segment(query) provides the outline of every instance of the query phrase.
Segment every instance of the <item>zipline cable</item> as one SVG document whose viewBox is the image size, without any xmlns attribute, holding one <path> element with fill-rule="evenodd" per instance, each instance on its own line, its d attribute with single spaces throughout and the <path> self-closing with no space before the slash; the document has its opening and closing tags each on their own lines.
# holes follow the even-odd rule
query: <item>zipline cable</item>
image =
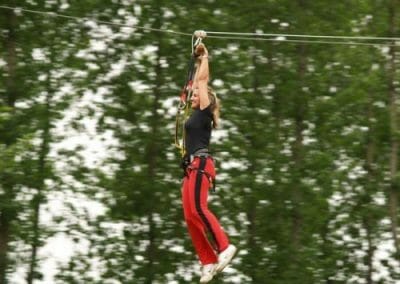
<svg viewBox="0 0 400 284">
<path fill-rule="evenodd" d="M 21 11 L 25 12 L 30 13 L 40 14 L 52 17 L 57 17 L 69 19 L 80 20 L 92 21 L 97 23 L 116 26 L 134 28 L 150 31 L 162 32 L 175 34 L 188 36 L 192 36 L 192 34 L 163 29 L 150 28 L 150 27 L 135 26 L 124 24 L 115 23 L 107 21 L 100 20 L 96 20 L 92 18 L 80 17 L 66 15 L 53 12 L 46 12 L 16 7 L 12 7 L 1 5 L 0 4 L 0 8 L 5 9 L 17 11 Z"/>
<path fill-rule="evenodd" d="M 340 36 L 320 35 L 316 35 L 294 34 L 277 34 L 267 33 L 269 34 L 261 33 L 250 33 L 228 32 L 222 32 L 208 31 L 204 31 L 209 35 L 224 35 L 241 36 L 264 37 L 277 37 L 275 36 L 284 37 L 310 38 L 333 39 L 342 39 L 365 40 L 372 40 L 395 41 L 400 41 L 400 38 L 396 37 L 387 37 L 353 36 Z M 210 37 L 212 36 L 207 36 Z"/>
<path fill-rule="evenodd" d="M 371 46 L 394 47 L 400 47 L 400 45 L 393 44 L 389 43 L 377 43 L 365 42 L 343 41 L 333 41 L 311 40 L 300 40 L 290 39 L 270 38 L 259 38 L 245 37 L 241 37 L 233 36 L 235 37 L 213 36 L 206 36 L 209 38 L 229 40 L 243 40 L 264 41 L 268 41 L 280 43 L 304 43 L 325 44 L 348 45 Z"/>
<path fill-rule="evenodd" d="M 317 35 L 293 34 L 254 33 L 224 32 L 209 31 L 205 31 L 208 38 L 231 40 L 247 40 L 270 41 L 281 43 L 304 43 L 325 44 L 348 45 L 375 46 L 384 46 L 399 47 L 395 42 L 400 42 L 400 38 L 396 37 L 389 37 L 343 36 Z M 187 33 L 166 29 L 161 29 L 123 24 L 100 20 L 96 20 L 92 18 L 71 16 L 52 12 L 47 12 L 16 7 L 12 7 L 3 5 L 0 5 L 0 9 L 4 9 L 44 15 L 52 17 L 57 17 L 82 21 L 80 20 L 92 21 L 96 23 L 122 27 L 126 27 L 139 29 L 147 31 L 161 32 L 192 37 L 193 42 L 193 33 Z M 362 40 L 391 41 L 391 43 L 355 42 L 354 40 Z M 354 41 L 338 41 L 316 40 L 304 40 L 307 39 L 323 39 L 352 40 Z M 302 40 L 288 39 L 285 38 L 306 38 Z"/>
</svg>

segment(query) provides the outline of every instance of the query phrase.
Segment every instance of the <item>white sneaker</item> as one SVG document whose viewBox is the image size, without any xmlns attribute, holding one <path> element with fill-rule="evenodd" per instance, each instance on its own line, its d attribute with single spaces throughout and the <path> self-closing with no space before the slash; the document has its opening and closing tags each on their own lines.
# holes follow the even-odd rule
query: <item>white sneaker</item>
<svg viewBox="0 0 400 284">
<path fill-rule="evenodd" d="M 200 283 L 207 283 L 212 280 L 214 276 L 216 273 L 217 264 L 207 264 L 202 267 L 202 274 L 200 279 Z"/>
<path fill-rule="evenodd" d="M 216 268 L 216 271 L 219 272 L 223 271 L 223 270 L 231 261 L 237 251 L 237 248 L 233 245 L 230 244 L 224 251 L 219 254 L 218 259 L 218 264 Z"/>
</svg>

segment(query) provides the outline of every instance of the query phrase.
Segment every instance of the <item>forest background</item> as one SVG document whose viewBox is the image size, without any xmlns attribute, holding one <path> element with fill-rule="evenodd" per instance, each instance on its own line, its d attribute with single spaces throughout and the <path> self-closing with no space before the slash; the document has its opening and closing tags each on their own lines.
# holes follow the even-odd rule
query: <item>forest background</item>
<svg viewBox="0 0 400 284">
<path fill-rule="evenodd" d="M 211 83 L 222 101 L 221 128 L 213 133 L 212 150 L 217 161 L 217 190 L 210 197 L 210 206 L 240 250 L 232 265 L 213 283 L 400 283 L 399 204 L 400 175 L 399 170 L 399 129 L 400 0 L 315 1 L 307 0 L 208 1 L 128 0 L 31 0 L 27 1 L 1 0 L 0 12 L 0 283 L 194 283 L 198 281 L 199 266 L 184 224 L 180 198 L 181 177 L 180 154 L 173 144 L 176 108 L 191 52 L 191 35 L 196 30 L 275 34 L 269 37 L 209 37 L 204 40 L 210 52 Z M 352 38 L 294 38 L 281 34 L 387 38 L 363 40 Z"/>
</svg>

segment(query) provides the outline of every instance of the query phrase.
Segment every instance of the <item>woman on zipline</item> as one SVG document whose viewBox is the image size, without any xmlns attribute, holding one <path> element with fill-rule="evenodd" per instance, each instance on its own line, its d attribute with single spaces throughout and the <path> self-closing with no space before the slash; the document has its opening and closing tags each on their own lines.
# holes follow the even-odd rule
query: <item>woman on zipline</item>
<svg viewBox="0 0 400 284">
<path fill-rule="evenodd" d="M 192 113 L 184 125 L 185 129 L 185 144 L 186 154 L 183 162 L 185 174 L 182 189 L 182 199 L 185 219 L 191 239 L 202 266 L 202 271 L 200 283 L 207 283 L 212 280 L 215 274 L 222 271 L 231 261 L 237 250 L 235 246 L 230 243 L 218 220 L 212 212 L 208 209 L 207 202 L 209 189 L 213 187 L 215 172 L 214 162 L 209 150 L 209 146 L 212 128 L 216 128 L 218 124 L 219 114 L 219 103 L 215 94 L 208 85 L 209 77 L 209 73 L 208 52 L 204 45 L 200 43 L 196 50 L 199 55 L 198 58 L 199 63 L 194 78 L 191 101 Z M 213 242 L 213 247 L 206 236 L 208 232 Z"/>
</svg>

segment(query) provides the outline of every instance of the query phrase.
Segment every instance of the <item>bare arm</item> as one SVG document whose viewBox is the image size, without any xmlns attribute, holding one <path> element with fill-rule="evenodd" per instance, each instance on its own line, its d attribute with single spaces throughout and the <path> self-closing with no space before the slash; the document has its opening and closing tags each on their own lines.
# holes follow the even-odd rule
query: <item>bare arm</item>
<svg viewBox="0 0 400 284">
<path fill-rule="evenodd" d="M 210 102 L 208 95 L 208 87 L 209 73 L 208 52 L 204 45 L 204 52 L 202 56 L 200 56 L 200 64 L 196 72 L 194 82 L 194 88 L 198 88 L 198 92 L 200 101 L 200 109 L 202 110 L 209 106 Z"/>
</svg>

